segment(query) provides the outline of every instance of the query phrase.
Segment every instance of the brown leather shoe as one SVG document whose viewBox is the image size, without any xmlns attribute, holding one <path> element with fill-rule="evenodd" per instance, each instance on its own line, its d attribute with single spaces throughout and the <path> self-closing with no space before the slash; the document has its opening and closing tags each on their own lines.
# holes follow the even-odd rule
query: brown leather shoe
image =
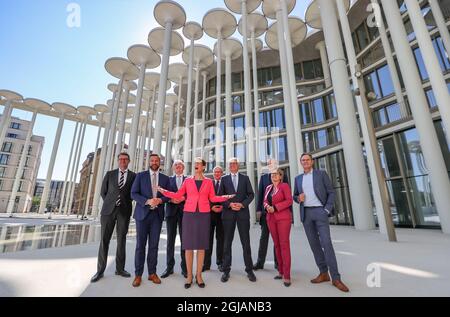
<svg viewBox="0 0 450 317">
<path fill-rule="evenodd" d="M 350 291 L 346 285 L 341 281 L 340 280 L 336 280 L 332 282 L 333 286 L 334 286 L 341 291 L 345 293 L 348 293 Z"/>
<path fill-rule="evenodd" d="M 328 272 L 326 273 L 321 273 L 319 276 L 312 280 L 311 281 L 312 284 L 318 284 L 326 282 L 330 282 L 331 280 L 330 276 L 329 276 Z"/>
<path fill-rule="evenodd" d="M 154 283 L 155 284 L 161 284 L 161 281 L 159 277 L 155 274 L 151 274 L 148 279 L 150 281 Z"/>
<path fill-rule="evenodd" d="M 142 281 L 142 277 L 140 276 L 136 276 L 132 284 L 133 287 L 139 287 L 141 285 Z"/>
</svg>

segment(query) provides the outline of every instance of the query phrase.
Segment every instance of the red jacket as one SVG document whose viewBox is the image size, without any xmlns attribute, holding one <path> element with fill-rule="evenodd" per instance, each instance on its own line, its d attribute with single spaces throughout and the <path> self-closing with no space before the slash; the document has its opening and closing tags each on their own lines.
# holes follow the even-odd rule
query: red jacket
<svg viewBox="0 0 450 317">
<path fill-rule="evenodd" d="M 181 199 L 186 196 L 186 199 L 184 209 L 185 212 L 197 212 L 197 207 L 201 213 L 207 213 L 211 212 L 210 202 L 215 203 L 220 203 L 229 200 L 220 196 L 216 196 L 212 179 L 205 178 L 199 192 L 196 184 L 194 177 L 190 177 L 185 180 L 182 186 L 177 193 L 169 192 L 165 192 L 163 195 L 169 198 L 174 199 Z"/>
<path fill-rule="evenodd" d="M 276 209 L 275 213 L 271 214 L 267 212 L 267 218 L 275 217 L 275 220 L 287 220 L 292 219 L 292 215 L 290 207 L 293 205 L 293 198 L 290 187 L 287 183 L 280 183 L 277 188 L 274 192 L 272 196 L 272 206 Z M 265 192 L 264 199 L 264 208 L 266 208 L 270 205 L 268 200 L 268 196 L 273 187 L 273 184 L 267 187 Z"/>
</svg>

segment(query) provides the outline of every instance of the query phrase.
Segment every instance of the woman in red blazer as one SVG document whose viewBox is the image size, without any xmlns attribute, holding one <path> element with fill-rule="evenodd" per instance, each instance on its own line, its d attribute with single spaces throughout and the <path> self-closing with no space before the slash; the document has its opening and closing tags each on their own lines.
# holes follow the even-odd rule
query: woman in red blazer
<svg viewBox="0 0 450 317">
<path fill-rule="evenodd" d="M 182 249 L 185 250 L 186 263 L 188 276 L 185 285 L 186 290 L 191 287 L 193 279 L 193 264 L 194 250 L 197 250 L 197 266 L 196 281 L 199 287 L 204 288 L 205 286 L 202 276 L 203 265 L 205 256 L 205 250 L 209 249 L 210 222 L 211 222 L 210 214 L 211 210 L 210 203 L 219 203 L 224 202 L 234 197 L 234 195 L 222 196 L 215 196 L 213 181 L 204 176 L 204 171 L 207 163 L 201 159 L 196 159 L 195 164 L 195 176 L 186 179 L 177 193 L 175 193 L 159 188 L 159 191 L 165 196 L 172 199 L 181 199 L 186 198 L 185 202 L 182 226 Z"/>
<path fill-rule="evenodd" d="M 290 234 L 292 223 L 292 214 L 290 208 L 293 204 L 293 199 L 291 190 L 288 184 L 282 182 L 284 175 L 283 169 L 278 169 L 271 174 L 272 184 L 267 187 L 264 198 L 264 207 L 267 212 L 267 221 L 268 227 L 275 245 L 275 249 L 278 265 L 279 275 L 274 278 L 277 279 L 283 279 L 284 285 L 288 288 L 291 284 L 291 275 L 290 277 L 291 267 Z"/>
</svg>

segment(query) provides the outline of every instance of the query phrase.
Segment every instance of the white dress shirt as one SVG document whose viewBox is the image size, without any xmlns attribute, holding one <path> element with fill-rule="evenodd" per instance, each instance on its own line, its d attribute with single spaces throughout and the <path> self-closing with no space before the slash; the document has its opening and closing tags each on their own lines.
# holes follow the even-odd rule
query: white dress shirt
<svg viewBox="0 0 450 317">
<path fill-rule="evenodd" d="M 323 205 L 319 199 L 318 198 L 314 190 L 314 186 L 313 171 L 309 172 L 311 173 L 305 173 L 303 176 L 303 191 L 305 195 L 305 199 L 304 206 L 307 207 L 323 207 Z"/>
</svg>

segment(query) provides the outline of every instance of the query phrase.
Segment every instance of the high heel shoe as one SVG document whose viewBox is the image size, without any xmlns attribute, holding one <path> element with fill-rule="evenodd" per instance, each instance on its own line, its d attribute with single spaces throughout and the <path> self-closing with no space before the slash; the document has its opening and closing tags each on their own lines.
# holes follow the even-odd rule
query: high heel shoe
<svg viewBox="0 0 450 317">
<path fill-rule="evenodd" d="M 204 282 L 200 283 L 199 282 L 197 278 L 196 279 L 196 283 L 201 289 L 202 287 L 202 289 L 206 287 L 206 284 Z"/>
<path fill-rule="evenodd" d="M 187 289 L 191 288 L 192 284 L 193 284 L 192 279 L 190 283 L 186 283 L 184 284 L 184 288 Z"/>
</svg>

